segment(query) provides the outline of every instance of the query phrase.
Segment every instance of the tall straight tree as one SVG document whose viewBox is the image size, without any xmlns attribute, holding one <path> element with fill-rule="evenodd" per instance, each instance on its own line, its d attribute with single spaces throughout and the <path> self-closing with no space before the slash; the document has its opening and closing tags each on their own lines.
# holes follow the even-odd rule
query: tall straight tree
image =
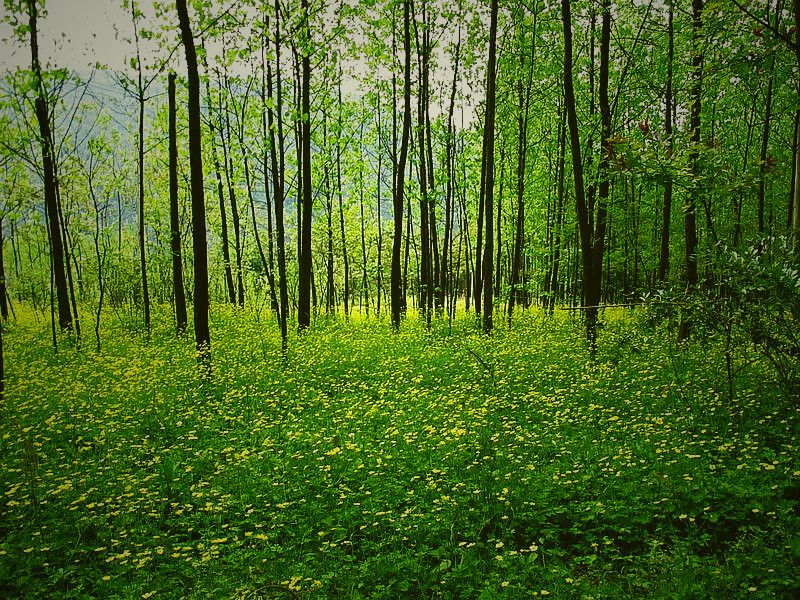
<svg viewBox="0 0 800 600">
<path fill-rule="evenodd" d="M 404 303 L 402 298 L 403 292 L 401 264 L 404 199 L 404 180 L 410 133 L 411 115 L 411 50 L 410 27 L 410 0 L 404 0 L 403 5 L 404 82 L 404 104 L 402 130 L 400 150 L 396 168 L 395 185 L 393 192 L 394 236 L 392 249 L 391 270 L 391 301 L 392 323 L 396 330 L 400 325 L 401 309 Z"/>
<path fill-rule="evenodd" d="M 39 129 L 39 143 L 41 148 L 45 207 L 51 252 L 54 285 L 57 304 L 59 325 L 62 330 L 72 330 L 72 315 L 69 299 L 65 266 L 65 252 L 61 233 L 59 198 L 55 173 L 53 136 L 50 125 L 51 119 L 42 74 L 38 48 L 38 10 L 36 0 L 26 0 L 28 14 L 31 54 L 31 68 L 36 95 L 35 102 L 35 111 Z"/>
<path fill-rule="evenodd" d="M 484 141 L 483 168 L 485 172 L 485 184 L 483 188 L 485 210 L 486 234 L 484 253 L 482 262 L 483 274 L 483 333 L 491 333 L 493 326 L 493 287 L 492 282 L 493 272 L 494 236 L 493 229 L 494 165 L 495 100 L 496 94 L 495 89 L 498 6 L 498 0 L 492 0 L 491 5 L 490 30 L 487 71 L 486 100 L 484 128 Z"/>
<path fill-rule="evenodd" d="M 672 121 L 673 107 L 673 68 L 674 46 L 674 11 L 673 0 L 668 0 L 668 48 L 665 97 L 665 105 L 664 116 L 665 120 L 664 131 L 670 156 L 672 154 L 673 144 L 673 125 Z M 667 178 L 664 184 L 662 215 L 661 240 L 658 280 L 662 282 L 666 281 L 669 269 L 670 239 L 670 229 L 673 183 L 671 178 Z"/>
<path fill-rule="evenodd" d="M 187 326 L 187 314 L 183 275 L 178 196 L 178 159 L 176 113 L 176 73 L 168 73 L 168 117 L 169 139 L 169 186 L 170 208 L 170 242 L 172 258 L 173 289 L 176 320 L 176 328 L 178 335 L 183 334 Z"/>
<path fill-rule="evenodd" d="M 268 103 L 268 122 L 270 134 L 270 150 L 272 170 L 273 192 L 275 208 L 276 239 L 279 282 L 279 323 L 280 327 L 283 353 L 285 355 L 288 348 L 288 288 L 286 272 L 285 236 L 284 225 L 284 192 L 285 152 L 283 132 L 283 116 L 281 66 L 280 58 L 281 38 L 279 0 L 275 0 L 275 78 L 274 113 L 272 108 L 273 102 Z M 269 99 L 273 100 L 273 91 L 271 69 L 267 74 Z"/>
<path fill-rule="evenodd" d="M 517 138 L 516 187 L 516 200 L 517 208 L 516 213 L 515 236 L 511 272 L 509 280 L 510 288 L 507 309 L 507 318 L 510 327 L 514 305 L 520 293 L 520 273 L 522 265 L 524 240 L 525 236 L 525 205 L 524 198 L 525 190 L 528 125 L 533 73 L 536 61 L 537 12 L 534 12 L 533 33 L 531 41 L 531 63 L 525 72 L 524 34 L 520 29 L 521 74 L 525 73 L 525 82 L 521 76 L 517 83 L 518 108 L 517 115 L 517 124 L 518 134 Z"/>
<path fill-rule="evenodd" d="M 600 301 L 602 257 L 605 232 L 605 200 L 608 195 L 607 165 L 610 140 L 610 111 L 608 103 L 608 70 L 610 27 L 610 0 L 603 0 L 603 9 L 601 40 L 600 97 L 604 152 L 601 162 L 600 185 L 596 219 L 593 205 L 587 201 L 577 117 L 573 78 L 572 22 L 570 0 L 561 0 L 564 37 L 564 101 L 570 141 L 576 204 L 576 209 L 581 249 L 582 281 L 582 293 L 587 340 L 592 354 L 596 351 L 598 305 Z"/>
<path fill-rule="evenodd" d="M 310 62 L 311 42 L 310 33 L 308 0 L 301 0 L 302 19 L 301 28 L 301 59 L 302 63 L 301 90 L 300 138 L 302 149 L 301 163 L 302 195 L 302 212 L 301 229 L 299 233 L 300 245 L 298 276 L 298 329 L 303 330 L 309 327 L 311 315 L 312 253 L 311 241 L 312 207 L 311 168 L 310 87 L 311 71 Z"/>
<path fill-rule="evenodd" d="M 141 15 L 136 2 L 132 0 L 130 7 L 134 33 L 137 72 L 136 93 L 138 108 L 138 133 L 137 140 L 138 162 L 138 230 L 139 268 L 141 273 L 142 295 L 145 328 L 149 334 L 151 325 L 150 306 L 150 298 L 147 273 L 145 234 L 144 195 L 144 156 L 145 152 L 144 141 L 144 121 L 146 97 L 145 98 L 146 89 L 150 84 L 144 84 L 139 41 L 138 20 Z"/>
<path fill-rule="evenodd" d="M 205 375 L 210 375 L 210 337 L 208 317 L 209 307 L 208 272 L 205 205 L 203 179 L 201 115 L 200 106 L 200 84 L 197 63 L 197 55 L 187 9 L 186 0 L 175 0 L 179 19 L 181 35 L 186 55 L 188 87 L 189 150 L 192 202 L 192 226 L 194 261 L 194 322 L 195 338 L 199 362 Z"/>
<path fill-rule="evenodd" d="M 698 242 L 696 220 L 696 208 L 700 187 L 698 182 L 700 165 L 699 148 L 701 137 L 701 112 L 703 65 L 702 40 L 702 22 L 703 0 L 692 0 L 692 74 L 690 119 L 691 149 L 689 156 L 690 166 L 694 180 L 692 188 L 687 196 L 684 211 L 685 265 L 685 279 L 688 290 L 696 287 L 698 281 L 697 258 L 697 250 Z M 690 333 L 690 321 L 684 317 L 680 323 L 679 340 L 686 340 Z"/>
</svg>

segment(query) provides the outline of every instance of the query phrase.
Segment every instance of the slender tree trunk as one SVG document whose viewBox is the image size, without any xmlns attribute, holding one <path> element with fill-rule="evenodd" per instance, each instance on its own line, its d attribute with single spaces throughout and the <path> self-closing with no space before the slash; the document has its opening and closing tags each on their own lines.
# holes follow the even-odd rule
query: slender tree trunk
<svg viewBox="0 0 800 600">
<path fill-rule="evenodd" d="M 211 373 L 211 347 L 208 316 L 209 310 L 206 224 L 203 178 L 201 117 L 200 104 L 200 85 L 197 64 L 197 56 L 186 4 L 186 0 L 176 0 L 176 6 L 179 18 L 182 41 L 185 49 L 187 68 L 188 90 L 188 110 L 189 122 L 188 126 L 192 201 L 192 228 L 194 259 L 194 329 L 199 362 L 204 376 L 209 377 Z"/>
<path fill-rule="evenodd" d="M 301 28 L 301 66 L 302 70 L 301 85 L 301 123 L 300 127 L 302 152 L 301 172 L 302 186 L 302 220 L 299 234 L 301 239 L 301 254 L 299 258 L 298 311 L 298 327 L 301 331 L 309 327 L 311 318 L 310 297 L 312 278 L 312 249 L 311 245 L 312 207 L 311 168 L 310 88 L 311 71 L 310 62 L 310 47 L 311 39 L 309 21 L 309 0 L 301 0 L 302 19 Z"/>
<path fill-rule="evenodd" d="M 230 249 L 224 186 L 222 175 L 222 167 L 218 159 L 217 148 L 216 131 L 219 130 L 223 149 L 223 161 L 225 165 L 227 176 L 227 151 L 224 146 L 224 134 L 221 123 L 223 111 L 221 95 L 223 91 L 218 87 L 217 117 L 219 122 L 215 125 L 212 118 L 209 118 L 210 139 L 212 159 L 215 177 L 220 215 L 221 239 L 225 285 L 228 300 L 229 304 L 236 304 L 236 294 L 230 257 Z M 203 60 L 207 76 L 205 83 L 207 100 L 211 104 L 210 74 L 207 63 Z"/>
<path fill-rule="evenodd" d="M 0 316 L 4 322 L 8 319 L 8 306 L 7 297 L 6 276 L 4 258 L 4 227 L 3 218 L 0 214 Z"/>
<path fill-rule="evenodd" d="M 493 220 L 494 176 L 495 167 L 494 162 L 495 101 L 496 48 L 498 9 L 498 0 L 491 0 L 491 7 L 489 46 L 489 53 L 487 67 L 486 111 L 484 125 L 484 152 L 483 161 L 485 173 L 485 182 L 484 199 L 486 218 L 486 233 L 485 246 L 482 264 L 483 268 L 483 331 L 487 334 L 491 333 L 493 328 L 493 288 L 492 284 L 493 248 Z"/>
<path fill-rule="evenodd" d="M 238 206 L 238 202 L 233 183 L 234 172 L 233 167 L 233 147 L 230 118 L 230 110 L 226 96 L 224 113 L 225 117 L 225 131 L 223 135 L 223 154 L 226 158 L 226 178 L 228 186 L 229 200 L 231 208 L 231 216 L 234 233 L 234 248 L 236 272 L 236 278 L 235 301 L 240 307 L 244 306 L 245 297 L 242 266 L 241 229 L 240 216 Z M 240 126 L 242 131 L 241 140 L 243 140 L 243 133 L 247 99 L 249 95 L 249 84 L 242 97 L 242 113 Z M 232 90 L 228 80 L 227 69 L 224 75 L 224 79 L 226 92 L 230 94 Z M 245 146 L 241 143 L 243 161 L 247 160 Z M 274 297 L 274 279 L 271 291 Z M 248 192 L 252 191 L 248 187 Z"/>
<path fill-rule="evenodd" d="M 138 127 L 137 147 L 138 155 L 138 232 L 139 266 L 141 272 L 142 292 L 145 328 L 149 335 L 151 326 L 150 303 L 146 261 L 145 224 L 144 207 L 145 203 L 144 192 L 144 127 L 145 105 L 145 91 L 143 83 L 143 71 L 139 49 L 138 18 L 135 3 L 131 2 L 130 6 L 134 31 L 134 37 L 136 49 L 137 81 Z"/>
<path fill-rule="evenodd" d="M 674 46 L 674 11 L 673 0 L 668 0 L 668 50 L 664 116 L 665 120 L 665 126 L 664 131 L 668 146 L 668 154 L 671 159 L 673 148 L 673 125 L 672 121 L 673 107 L 673 68 Z M 661 238 L 658 278 L 659 282 L 666 282 L 669 270 L 670 254 L 670 234 L 673 182 L 669 176 L 664 183 L 662 215 Z"/>
<path fill-rule="evenodd" d="M 505 146 L 500 146 L 500 173 L 496 215 L 495 232 L 496 239 L 495 244 L 496 251 L 494 260 L 495 268 L 493 294 L 495 298 L 499 298 L 502 290 L 502 221 L 503 213 L 502 209 L 505 179 L 505 170 L 506 166 L 505 151 Z"/>
<path fill-rule="evenodd" d="M 564 97 L 570 141 L 574 184 L 574 192 L 576 200 L 577 226 L 580 240 L 583 281 L 583 304 L 588 307 L 591 296 L 591 286 L 593 266 L 592 230 L 584 183 L 584 177 L 577 118 L 573 79 L 572 33 L 570 0 L 561 0 L 564 35 Z M 584 315 L 590 348 L 594 347 L 596 331 L 596 310 L 585 309 Z"/>
<path fill-rule="evenodd" d="M 692 0 L 693 29 L 692 82 L 691 92 L 692 102 L 690 114 L 690 123 L 692 150 L 689 158 L 693 176 L 697 178 L 699 174 L 699 150 L 701 127 L 701 105 L 703 56 L 701 51 L 702 21 L 703 0 Z M 699 185 L 696 181 L 687 197 L 687 202 L 684 213 L 685 259 L 686 270 L 685 279 L 688 289 L 693 289 L 698 284 L 697 257 L 697 244 L 696 214 L 697 196 L 699 192 Z M 687 340 L 690 332 L 690 321 L 684 317 L 680 323 L 679 340 Z"/>
<path fill-rule="evenodd" d="M 275 95 L 274 102 L 276 115 L 269 106 L 267 114 L 270 134 L 271 164 L 272 163 L 277 255 L 278 265 L 280 305 L 279 316 L 283 355 L 286 356 L 288 345 L 288 286 L 286 272 L 285 233 L 284 215 L 285 163 L 285 151 L 283 134 L 282 95 L 282 83 L 280 61 L 280 52 L 281 44 L 279 0 L 275 0 Z M 268 70 L 268 96 L 272 100 L 273 94 L 271 74 Z"/>
<path fill-rule="evenodd" d="M 31 68 L 36 89 L 35 111 L 39 127 L 39 140 L 42 156 L 44 195 L 53 271 L 53 285 L 57 304 L 59 328 L 63 331 L 73 329 L 73 320 L 69 300 L 65 267 L 65 258 L 63 242 L 60 233 L 57 182 L 55 177 L 53 143 L 50 125 L 50 115 L 47 103 L 38 52 L 38 11 L 35 0 L 26 0 L 28 10 L 31 51 Z"/>
<path fill-rule="evenodd" d="M 765 230 L 765 214 L 766 176 L 767 169 L 769 137 L 771 124 L 775 58 L 774 53 L 770 60 L 770 71 L 765 101 L 765 110 L 761 141 L 761 145 L 759 167 L 759 179 L 757 215 L 758 229 L 759 234 L 764 234 Z M 775 14 L 780 14 L 777 10 Z"/>
<path fill-rule="evenodd" d="M 350 304 L 350 264 L 347 249 L 345 230 L 345 221 L 343 207 L 342 176 L 342 151 L 341 132 L 343 131 L 342 114 L 342 73 L 340 64 L 337 82 L 338 98 L 338 102 L 336 148 L 336 188 L 338 203 L 339 220 L 342 249 L 343 266 L 344 270 L 343 303 L 345 316 L 349 316 Z"/>
<path fill-rule="evenodd" d="M 559 291 L 559 282 L 561 255 L 563 223 L 564 222 L 565 184 L 566 176 L 565 172 L 566 136 L 566 113 L 562 108 L 561 113 L 559 132 L 558 175 L 556 209 L 556 220 L 553 245 L 553 252 L 551 282 L 551 294 L 548 309 L 551 316 L 554 311 L 556 300 L 561 298 Z"/>
<path fill-rule="evenodd" d="M 173 291 L 174 295 L 176 320 L 176 329 L 178 336 L 186 331 L 188 317 L 184 289 L 178 196 L 178 155 L 177 142 L 175 73 L 170 73 L 168 77 L 169 127 L 169 179 L 170 201 L 170 242 L 172 258 Z"/>
<path fill-rule="evenodd" d="M 792 198 L 792 228 L 795 239 L 795 251 L 800 256 L 800 78 L 795 80 L 797 99 L 797 106 L 795 120 L 794 157 L 794 182 Z M 795 34 L 795 49 L 797 66 L 800 70 L 800 0 L 794 0 Z"/>
<path fill-rule="evenodd" d="M 377 222 L 377 234 L 378 238 L 377 257 L 377 288 L 376 311 L 377 316 L 380 317 L 383 292 L 383 264 L 382 260 L 383 248 L 382 211 L 382 162 L 383 152 L 379 151 L 377 159 L 377 180 L 376 184 Z M 378 93 L 377 100 L 377 126 L 378 148 L 382 148 L 382 126 L 380 96 Z"/>
<path fill-rule="evenodd" d="M 528 123 L 533 72 L 535 65 L 537 26 L 537 19 L 538 13 L 534 13 L 534 19 L 532 37 L 531 63 L 528 67 L 526 82 L 524 88 L 521 79 L 518 84 L 517 143 L 516 185 L 516 217 L 512 264 L 509 280 L 510 287 L 507 310 L 508 325 L 511 326 L 513 310 L 519 293 L 521 263 L 523 256 L 525 232 L 525 205 L 524 201 L 526 170 Z M 524 54 L 521 63 L 521 70 L 525 69 Z M 524 40 L 524 34 L 520 34 L 520 48 Z"/>
<path fill-rule="evenodd" d="M 452 240 L 454 216 L 455 144 L 455 128 L 453 120 L 458 79 L 461 43 L 461 28 L 459 24 L 458 37 L 454 54 L 453 77 L 448 112 L 445 156 L 446 166 L 445 215 L 444 233 L 440 263 L 440 272 L 439 287 L 442 301 L 448 297 L 451 285 L 452 251 Z"/>
<path fill-rule="evenodd" d="M 358 174 L 359 196 L 360 230 L 360 234 L 362 266 L 361 295 L 363 306 L 366 310 L 366 314 L 369 315 L 368 269 L 367 260 L 365 212 L 364 207 L 364 160 L 363 154 L 359 157 Z M 359 138 L 363 145 L 364 138 L 364 120 L 360 125 L 360 133 Z M 380 155 L 380 144 L 379 147 L 378 145 Z"/>
<path fill-rule="evenodd" d="M 404 198 L 404 180 L 410 133 L 411 115 L 411 50 L 410 27 L 410 0 L 404 0 L 403 4 L 404 58 L 404 108 L 402 128 L 402 136 L 399 157 L 397 164 L 395 187 L 393 191 L 394 233 L 391 268 L 391 299 L 392 321 L 395 331 L 399 328 L 403 302 L 403 289 L 401 273 L 401 249 L 402 245 Z"/>
<path fill-rule="evenodd" d="M 600 170 L 592 247 L 592 269 L 588 284 L 590 289 L 586 308 L 587 332 L 592 356 L 596 351 L 596 330 L 599 306 L 602 295 L 602 276 L 604 245 L 606 240 L 607 210 L 610 189 L 609 170 L 609 162 L 613 149 L 611 138 L 612 117 L 608 94 L 610 54 L 611 6 L 610 0 L 603 0 L 603 10 L 601 25 L 600 71 L 599 88 L 599 105 L 601 116 L 601 127 L 602 153 L 599 165 Z"/>
</svg>

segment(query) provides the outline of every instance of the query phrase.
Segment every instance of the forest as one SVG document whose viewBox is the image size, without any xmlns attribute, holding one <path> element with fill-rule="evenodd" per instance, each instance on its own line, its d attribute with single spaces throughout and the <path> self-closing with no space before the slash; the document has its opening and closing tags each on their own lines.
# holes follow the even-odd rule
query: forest
<svg viewBox="0 0 800 600">
<path fill-rule="evenodd" d="M 41 598 L 793 598 L 800 588 L 800 0 L 110 0 L 104 8 L 88 0 L 4 0 L 0 21 L 0 345 L 0 596 Z M 76 37 L 59 20 L 70 8 L 101 23 L 114 42 L 86 29 Z"/>
</svg>

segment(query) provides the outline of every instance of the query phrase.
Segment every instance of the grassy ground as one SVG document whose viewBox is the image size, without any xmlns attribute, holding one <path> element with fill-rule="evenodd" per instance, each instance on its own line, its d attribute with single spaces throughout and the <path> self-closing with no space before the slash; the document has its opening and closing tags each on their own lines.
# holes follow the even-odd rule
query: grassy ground
<svg viewBox="0 0 800 600">
<path fill-rule="evenodd" d="M 732 400 L 728 396 L 722 359 L 713 342 L 679 350 L 664 333 L 633 325 L 625 312 L 608 314 L 596 364 L 589 363 L 579 327 L 562 313 L 552 319 L 533 312 L 488 339 L 472 331 L 465 319 L 427 331 L 411 321 L 395 336 L 385 321 L 321 321 L 302 339 L 291 339 L 287 366 L 281 361 L 274 323 L 218 307 L 213 324 L 214 380 L 202 386 L 197 382 L 191 343 L 174 339 L 167 309 L 158 313 L 150 341 L 115 319 L 106 325 L 102 353 L 65 347 L 53 354 L 46 323 L 25 312 L 4 331 L 8 380 L 0 424 L 0 597 L 477 598 L 609 598 L 632 597 L 681 598 L 797 597 L 800 592 L 800 462 L 797 403 L 783 399 L 743 348 Z"/>
</svg>

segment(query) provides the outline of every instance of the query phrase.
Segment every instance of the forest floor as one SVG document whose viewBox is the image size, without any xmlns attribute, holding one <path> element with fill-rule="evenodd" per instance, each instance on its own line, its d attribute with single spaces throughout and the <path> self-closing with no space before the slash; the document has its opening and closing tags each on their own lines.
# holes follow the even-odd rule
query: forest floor
<svg viewBox="0 0 800 600">
<path fill-rule="evenodd" d="M 86 316 L 82 350 L 64 342 L 54 354 L 47 319 L 18 307 L 17 318 L 5 327 L 6 392 L 0 420 L 0 596 L 78 598 L 387 598 L 410 597 L 461 598 L 716 598 L 797 597 L 800 592 L 800 407 L 771 384 L 767 369 L 743 347 L 735 357 L 734 396 L 729 398 L 721 351 L 713 339 L 678 348 L 671 333 L 640 324 L 626 309 L 606 313 L 596 362 L 590 362 L 578 323 L 564 310 L 552 318 L 533 310 L 488 338 L 475 331 L 469 318 L 436 324 L 429 333 L 412 317 L 396 335 L 384 319 L 319 320 L 303 337 L 292 336 L 285 364 L 273 320 L 218 306 L 212 313 L 213 381 L 199 384 L 192 342 L 174 337 L 168 306 L 156 311 L 150 339 L 132 326 L 135 317 L 108 317 L 99 354 Z"/>
</svg>

